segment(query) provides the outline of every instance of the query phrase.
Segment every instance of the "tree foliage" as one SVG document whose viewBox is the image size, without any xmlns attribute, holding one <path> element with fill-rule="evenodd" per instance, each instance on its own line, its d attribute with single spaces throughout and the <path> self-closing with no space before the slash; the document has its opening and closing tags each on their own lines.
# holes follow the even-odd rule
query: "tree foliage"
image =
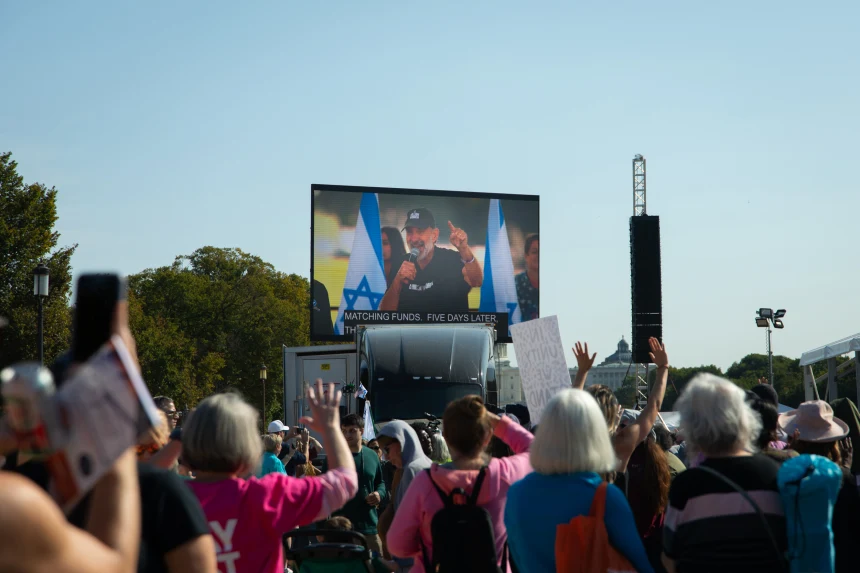
<svg viewBox="0 0 860 573">
<path fill-rule="evenodd" d="M 666 411 L 673 411 L 674 404 L 683 388 L 692 378 L 701 373 L 709 373 L 724 377 L 722 370 L 714 365 L 703 365 L 696 367 L 678 368 L 670 367 L 668 379 L 667 388 L 661 410 Z M 614 393 L 620 404 L 627 408 L 633 408 L 635 404 L 636 390 L 635 377 L 627 376 L 621 388 Z M 648 375 L 649 388 L 656 379 L 656 369 L 652 366 Z"/>
<path fill-rule="evenodd" d="M 53 228 L 58 218 L 56 202 L 57 190 L 38 183 L 25 184 L 10 153 L 0 153 L 0 314 L 9 320 L 9 326 L 4 330 L 0 368 L 24 360 L 36 360 L 38 356 L 37 339 L 37 300 L 33 293 L 33 270 L 41 261 L 50 269 L 50 294 L 44 301 L 44 330 L 45 362 L 49 363 L 69 346 L 71 318 L 69 310 L 69 299 L 71 283 L 71 258 L 77 245 L 57 248 L 60 236 Z"/>
<path fill-rule="evenodd" d="M 690 380 L 699 373 L 706 372 L 729 379 L 743 389 L 748 390 L 759 383 L 759 379 L 768 377 L 769 371 L 768 356 L 763 354 L 749 354 L 734 364 L 724 373 L 716 365 L 711 365 L 686 368 L 670 368 L 667 389 L 661 410 L 672 411 L 679 394 Z M 779 396 L 780 403 L 787 406 L 796 407 L 805 400 L 802 371 L 799 360 L 783 356 L 773 356 L 774 384 Z M 837 379 L 837 391 L 839 397 L 847 397 L 856 403 L 857 395 L 856 380 L 852 369 Z M 620 404 L 627 408 L 632 408 L 635 403 L 635 377 L 628 376 L 621 387 L 615 393 Z M 826 363 L 822 363 L 814 370 L 816 377 L 826 373 L 827 368 Z M 825 399 L 827 380 L 818 384 L 821 399 Z M 837 366 L 851 359 L 845 355 L 836 359 Z M 649 386 L 654 382 L 656 373 L 653 369 L 649 374 Z"/>
<path fill-rule="evenodd" d="M 238 249 L 203 247 L 190 255 L 177 257 L 171 266 L 146 270 L 129 278 L 130 323 L 138 345 L 138 352 L 145 379 L 152 393 L 171 396 L 179 408 L 192 407 L 201 399 L 214 392 L 237 389 L 258 409 L 262 406 L 263 389 L 259 377 L 260 365 L 266 364 L 268 371 L 265 419 L 281 414 L 282 394 L 282 345 L 300 346 L 309 344 L 309 284 L 306 278 L 276 271 L 271 264 Z"/>
</svg>

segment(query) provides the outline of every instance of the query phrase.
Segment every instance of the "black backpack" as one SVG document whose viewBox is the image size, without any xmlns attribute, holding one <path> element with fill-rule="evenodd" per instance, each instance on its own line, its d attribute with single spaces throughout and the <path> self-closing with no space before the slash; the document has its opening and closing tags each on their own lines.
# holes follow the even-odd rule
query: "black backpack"
<svg viewBox="0 0 860 573">
<path fill-rule="evenodd" d="M 461 487 L 453 490 L 447 495 L 434 481 L 428 468 L 428 477 L 444 503 L 444 507 L 435 514 L 431 521 L 431 536 L 433 544 L 433 556 L 429 556 L 422 544 L 426 572 L 447 573 L 467 572 L 472 573 L 492 573 L 507 572 L 507 551 L 505 551 L 502 568 L 498 565 L 493 524 L 487 510 L 477 505 L 480 490 L 488 468 L 484 467 L 480 471 L 470 496 Z M 465 504 L 456 502 L 458 497 L 467 499 Z"/>
</svg>

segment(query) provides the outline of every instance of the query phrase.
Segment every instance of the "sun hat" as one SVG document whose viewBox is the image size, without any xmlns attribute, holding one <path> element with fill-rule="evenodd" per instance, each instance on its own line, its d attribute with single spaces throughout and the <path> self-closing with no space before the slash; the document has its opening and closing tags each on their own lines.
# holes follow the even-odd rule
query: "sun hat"
<svg viewBox="0 0 860 573">
<path fill-rule="evenodd" d="M 792 436 L 795 430 L 799 430 L 799 439 L 808 442 L 830 442 L 839 440 L 849 435 L 849 429 L 846 423 L 839 419 L 834 417 L 832 407 L 827 402 L 820 400 L 801 403 L 798 409 L 785 412 L 779 416 L 779 424 L 788 436 Z"/>
</svg>

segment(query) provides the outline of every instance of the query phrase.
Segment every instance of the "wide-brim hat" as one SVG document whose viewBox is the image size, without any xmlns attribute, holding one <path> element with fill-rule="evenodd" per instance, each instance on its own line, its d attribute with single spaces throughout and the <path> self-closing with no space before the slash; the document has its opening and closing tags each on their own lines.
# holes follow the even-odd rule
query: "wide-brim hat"
<svg viewBox="0 0 860 573">
<path fill-rule="evenodd" d="M 849 429 L 846 423 L 839 419 L 834 417 L 832 407 L 827 402 L 819 400 L 802 403 L 796 410 L 792 410 L 779 415 L 779 424 L 788 436 L 793 436 L 795 430 L 799 430 L 799 439 L 808 442 L 830 442 L 839 440 L 846 437 L 849 433 Z"/>
</svg>

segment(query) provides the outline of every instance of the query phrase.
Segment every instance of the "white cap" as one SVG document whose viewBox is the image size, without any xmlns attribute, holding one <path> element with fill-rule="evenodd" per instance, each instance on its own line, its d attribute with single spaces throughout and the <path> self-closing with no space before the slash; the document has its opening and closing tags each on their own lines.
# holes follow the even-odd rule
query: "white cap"
<svg viewBox="0 0 860 573">
<path fill-rule="evenodd" d="M 278 420 L 273 420 L 268 426 L 268 433 L 275 433 L 283 431 L 289 431 L 289 427 L 284 425 L 282 421 Z"/>
</svg>

